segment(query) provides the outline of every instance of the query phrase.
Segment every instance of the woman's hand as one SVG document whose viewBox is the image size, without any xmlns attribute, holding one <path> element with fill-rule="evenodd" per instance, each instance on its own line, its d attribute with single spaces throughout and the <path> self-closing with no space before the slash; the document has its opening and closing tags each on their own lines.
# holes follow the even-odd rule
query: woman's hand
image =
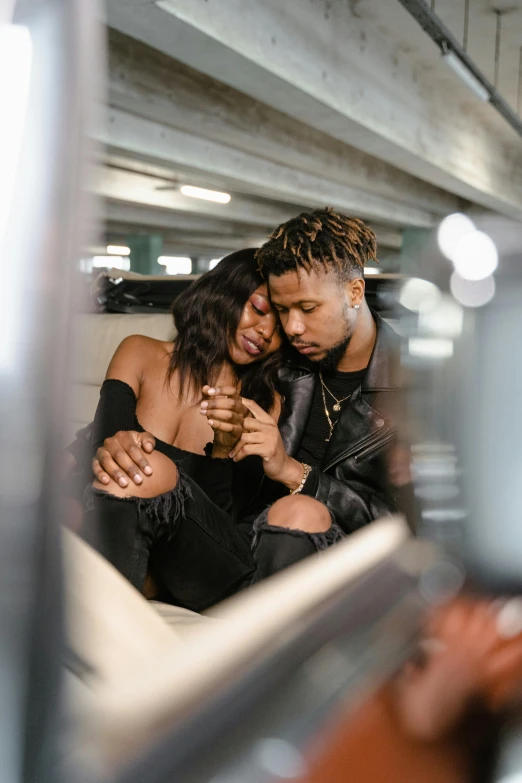
<svg viewBox="0 0 522 783">
<path fill-rule="evenodd" d="M 146 458 L 146 453 L 150 453 L 154 450 L 156 443 L 154 436 L 147 432 L 121 431 L 115 435 L 105 440 L 103 446 L 99 447 L 92 462 L 92 470 L 97 480 L 103 484 L 109 484 L 111 478 L 122 487 L 128 487 L 128 476 L 137 485 L 142 484 L 144 477 L 152 475 L 152 469 Z"/>
<path fill-rule="evenodd" d="M 207 417 L 208 421 L 214 432 L 214 443 L 213 456 L 227 458 L 242 434 L 245 417 L 250 415 L 248 408 L 244 405 L 238 391 L 235 386 L 211 387 L 207 385 L 203 387 L 203 400 L 200 406 L 200 412 Z"/>
<path fill-rule="evenodd" d="M 296 489 L 299 485 L 303 476 L 303 465 L 289 456 L 286 452 L 276 420 L 266 412 L 254 401 L 242 398 L 243 403 L 253 416 L 244 419 L 243 432 L 240 439 L 229 455 L 237 462 L 250 455 L 262 456 L 265 474 L 270 478 L 283 484 L 291 490 Z"/>
<path fill-rule="evenodd" d="M 424 658 L 419 664 L 409 664 L 399 678 L 397 691 L 399 711 L 403 722 L 410 734 L 424 740 L 435 740 L 449 733 L 464 719 L 470 707 L 479 700 L 492 711 L 501 711 L 513 704 L 519 704 L 522 696 L 522 599 L 514 598 L 509 601 L 491 601 L 466 597 L 460 597 L 433 611 L 426 624 L 423 646 Z M 512 634 L 505 626 L 511 609 Z"/>
</svg>

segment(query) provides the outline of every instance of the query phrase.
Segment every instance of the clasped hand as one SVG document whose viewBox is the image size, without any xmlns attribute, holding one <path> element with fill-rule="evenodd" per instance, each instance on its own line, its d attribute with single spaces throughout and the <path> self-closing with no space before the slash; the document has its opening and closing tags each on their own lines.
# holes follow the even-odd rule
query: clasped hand
<svg viewBox="0 0 522 783">
<path fill-rule="evenodd" d="M 201 410 L 207 417 L 215 433 L 215 444 L 219 441 L 219 448 L 237 463 L 250 455 L 260 456 L 263 460 L 264 472 L 270 478 L 292 487 L 299 485 L 302 466 L 287 455 L 276 420 L 255 402 L 246 398 L 235 397 L 231 394 L 227 399 L 222 396 L 229 390 L 225 388 L 210 391 L 205 387 L 207 399 L 211 391 L 216 395 L 210 400 L 205 399 L 201 404 Z M 213 456 L 218 456 L 215 448 Z M 239 395 L 234 388 L 234 395 Z"/>
</svg>

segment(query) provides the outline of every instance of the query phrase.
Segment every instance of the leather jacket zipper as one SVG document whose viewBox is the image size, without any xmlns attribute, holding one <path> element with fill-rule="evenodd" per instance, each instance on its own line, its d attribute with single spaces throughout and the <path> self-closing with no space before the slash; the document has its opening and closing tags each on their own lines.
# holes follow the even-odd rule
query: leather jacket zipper
<svg viewBox="0 0 522 783">
<path fill-rule="evenodd" d="M 364 448 L 359 452 L 354 455 L 354 461 L 358 464 L 364 459 L 365 459 L 373 453 L 377 451 L 389 442 L 394 439 L 395 435 L 395 431 L 390 431 L 382 435 L 378 440 Z"/>
<path fill-rule="evenodd" d="M 335 465 L 349 458 L 353 457 L 355 462 L 358 464 L 360 460 L 366 457 L 374 451 L 378 451 L 383 445 L 385 445 L 395 437 L 395 431 L 389 430 L 376 433 L 357 445 L 349 449 L 345 452 L 339 455 L 334 461 L 323 467 L 323 471 L 326 471 Z"/>
</svg>

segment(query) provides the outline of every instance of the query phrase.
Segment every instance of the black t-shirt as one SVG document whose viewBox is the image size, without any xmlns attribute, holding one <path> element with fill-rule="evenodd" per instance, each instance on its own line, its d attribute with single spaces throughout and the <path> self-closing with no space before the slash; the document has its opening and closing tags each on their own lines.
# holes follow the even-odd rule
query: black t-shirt
<svg viewBox="0 0 522 783">
<path fill-rule="evenodd" d="M 311 408 L 305 432 L 301 445 L 296 457 L 298 461 L 314 466 L 318 466 L 322 463 L 328 444 L 330 433 L 330 427 L 325 413 L 321 382 L 318 376 Z M 325 388 L 324 393 L 326 404 L 331 421 L 335 425 L 346 405 L 350 405 L 348 399 L 340 403 L 340 410 L 334 410 L 336 399 L 340 401 L 352 394 L 362 383 L 366 373 L 366 369 L 354 372 L 344 372 L 336 371 L 328 373 L 322 373 L 323 380 L 330 393 Z"/>
</svg>

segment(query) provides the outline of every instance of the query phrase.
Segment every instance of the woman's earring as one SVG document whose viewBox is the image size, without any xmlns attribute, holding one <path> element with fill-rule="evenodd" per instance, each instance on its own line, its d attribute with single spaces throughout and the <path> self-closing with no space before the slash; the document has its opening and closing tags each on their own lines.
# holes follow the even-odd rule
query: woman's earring
<svg viewBox="0 0 522 783">
<path fill-rule="evenodd" d="M 359 304 L 355 304 L 354 307 L 354 309 L 359 309 L 360 305 L 359 307 Z"/>
</svg>

